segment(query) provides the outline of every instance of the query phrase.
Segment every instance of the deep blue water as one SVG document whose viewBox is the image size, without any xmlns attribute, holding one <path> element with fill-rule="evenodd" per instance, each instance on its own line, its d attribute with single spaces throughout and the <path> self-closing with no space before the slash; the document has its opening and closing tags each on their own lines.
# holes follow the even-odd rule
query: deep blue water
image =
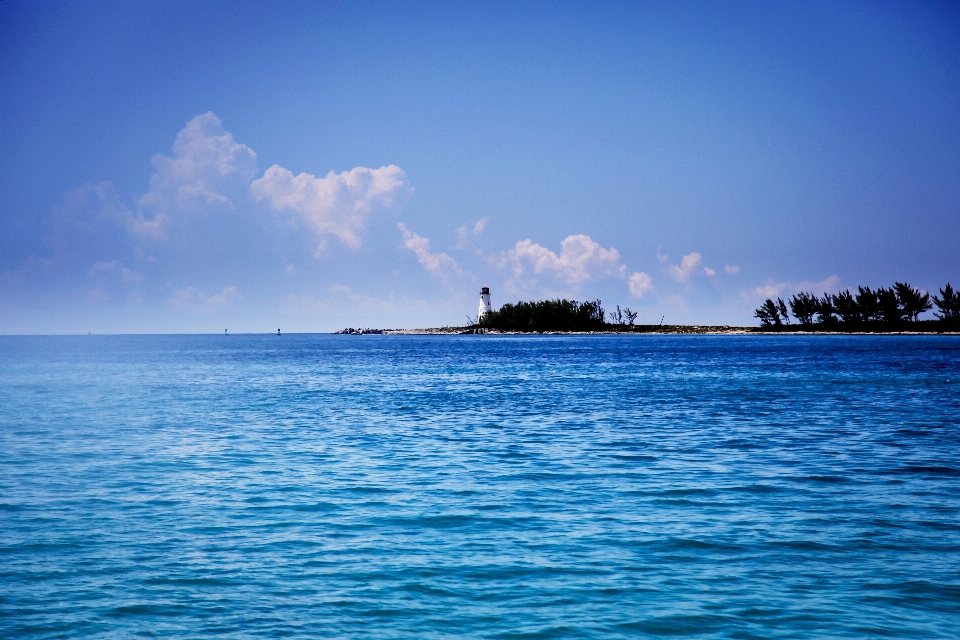
<svg viewBox="0 0 960 640">
<path fill-rule="evenodd" d="M 0 337 L 0 637 L 149 637 L 544 638 L 689 636 L 706 638 L 959 637 L 960 628 L 960 339 L 954 337 L 646 336 L 583 337 L 239 336 Z"/>
</svg>

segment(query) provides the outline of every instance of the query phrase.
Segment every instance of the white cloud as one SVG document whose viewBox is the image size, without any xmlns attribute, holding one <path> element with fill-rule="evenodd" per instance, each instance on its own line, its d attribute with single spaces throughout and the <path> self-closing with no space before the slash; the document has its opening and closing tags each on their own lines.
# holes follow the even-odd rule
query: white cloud
<svg viewBox="0 0 960 640">
<path fill-rule="evenodd" d="M 430 273 L 446 282 L 454 275 L 463 275 L 462 271 L 454 259 L 445 253 L 434 254 L 429 251 L 429 239 L 422 237 L 411 231 L 402 223 L 397 223 L 403 238 L 404 246 L 415 253 L 420 264 Z"/>
<path fill-rule="evenodd" d="M 661 246 L 657 247 L 656 257 L 659 262 L 664 263 L 668 260 L 669 256 L 661 252 Z"/>
<path fill-rule="evenodd" d="M 256 170 L 256 154 L 246 146 L 235 142 L 231 134 L 222 129 L 220 120 L 211 112 L 194 117 L 177 135 L 173 147 L 173 158 L 159 153 L 151 160 L 155 170 L 150 181 L 150 190 L 137 200 L 133 210 L 121 201 L 112 183 L 87 184 L 68 192 L 54 212 L 54 244 L 61 255 L 95 254 L 99 258 L 129 253 L 139 242 L 161 243 L 176 234 L 178 238 L 208 239 L 203 234 L 212 230 L 197 225 L 212 211 L 235 212 L 235 198 L 247 198 L 247 188 Z"/>
<path fill-rule="evenodd" d="M 313 227 L 319 238 L 318 254 L 323 250 L 328 235 L 336 237 L 349 248 L 356 250 L 361 246 L 360 234 L 365 229 L 368 215 L 376 207 L 388 208 L 403 202 L 412 191 L 403 171 L 394 165 L 374 169 L 359 167 L 337 174 L 331 171 L 323 179 L 304 172 L 296 176 L 286 169 L 274 164 L 263 176 L 250 185 L 251 194 L 258 200 L 268 200 L 275 210 L 293 210 Z"/>
<path fill-rule="evenodd" d="M 692 276 L 696 273 L 701 262 L 702 256 L 698 252 L 693 252 L 682 257 L 680 265 L 671 265 L 667 267 L 667 272 L 677 281 L 683 283 L 688 282 Z"/>
<path fill-rule="evenodd" d="M 486 217 L 477 221 L 471 230 L 465 224 L 456 229 L 459 240 L 455 248 L 460 249 L 467 249 L 472 243 L 472 238 L 476 238 L 480 236 L 490 220 L 490 217 Z M 478 255 L 481 252 L 477 251 Z"/>
<path fill-rule="evenodd" d="M 807 291 L 818 294 L 835 290 L 839 288 L 840 278 L 836 275 L 832 275 L 820 282 L 805 281 L 794 283 L 776 283 L 771 277 L 765 285 L 755 288 L 752 293 L 757 296 L 770 298 L 782 295 L 789 295 L 803 291 Z"/>
<path fill-rule="evenodd" d="M 725 265 L 724 269 L 727 274 L 735 274 L 739 273 L 739 266 L 735 265 Z"/>
<path fill-rule="evenodd" d="M 256 171 L 256 154 L 247 146 L 236 142 L 231 134 L 223 130 L 221 120 L 211 112 L 194 117 L 177 135 L 173 147 L 173 158 L 158 153 L 152 161 L 155 171 L 151 178 L 149 192 L 140 198 L 139 204 L 144 210 L 154 213 L 153 221 L 142 220 L 143 232 L 158 236 L 171 218 L 175 218 L 183 211 L 200 214 L 216 209 L 234 210 L 232 197 L 242 196 L 246 188 Z"/>
<path fill-rule="evenodd" d="M 242 299 L 242 297 L 235 286 L 228 286 L 220 293 L 209 295 L 194 287 L 190 286 L 183 289 L 177 290 L 168 301 L 175 306 L 185 309 L 199 311 L 210 311 L 214 309 L 230 305 Z"/>
<path fill-rule="evenodd" d="M 713 277 L 718 273 L 714 270 L 710 268 L 706 267 L 704 267 L 704 273 L 709 277 Z"/>
<path fill-rule="evenodd" d="M 235 140 L 214 113 L 204 113 L 188 121 L 176 135 L 171 149 L 152 157 L 151 180 L 135 195 L 120 197 L 113 183 L 86 184 L 63 195 L 62 201 L 52 207 L 48 236 L 38 253 L 11 269 L 0 269 L 0 286 L 14 286 L 26 292 L 29 282 L 58 284 L 59 290 L 72 292 L 97 287 L 101 298 L 142 295 L 151 302 L 193 309 L 221 308 L 241 298 L 236 288 L 213 292 L 205 282 L 226 284 L 253 272 L 265 278 L 317 272 L 322 267 L 306 258 L 319 246 L 335 237 L 352 249 L 360 247 L 368 221 L 380 209 L 398 205 L 413 192 L 402 169 L 392 165 L 376 169 L 361 167 L 319 178 L 305 173 L 296 176 L 279 165 L 260 175 L 255 151 Z M 434 257 L 442 264 L 460 273 L 457 264 L 442 254 Z M 480 235 L 486 223 L 486 218 L 470 225 L 473 237 Z M 206 292 L 188 285 L 206 286 Z M 244 296 L 259 295 L 245 289 Z"/>
<path fill-rule="evenodd" d="M 629 280 L 629 287 L 631 294 L 638 298 L 640 298 L 646 293 L 653 290 L 652 278 L 644 272 L 637 272 L 632 274 Z"/>
<path fill-rule="evenodd" d="M 514 248 L 499 257 L 499 264 L 510 264 L 516 277 L 523 277 L 529 267 L 535 274 L 550 273 L 573 287 L 598 276 L 623 274 L 625 267 L 620 264 L 620 254 L 615 248 L 605 249 L 585 234 L 567 236 L 561 243 L 561 251 L 559 255 L 529 239 L 517 242 Z"/>
</svg>

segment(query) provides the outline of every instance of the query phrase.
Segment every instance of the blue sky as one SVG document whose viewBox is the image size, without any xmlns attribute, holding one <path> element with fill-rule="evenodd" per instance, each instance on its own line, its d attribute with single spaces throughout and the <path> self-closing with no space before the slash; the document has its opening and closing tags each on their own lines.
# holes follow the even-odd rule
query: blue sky
<svg viewBox="0 0 960 640">
<path fill-rule="evenodd" d="M 642 322 L 753 323 L 752 310 L 768 295 L 907 281 L 928 291 L 960 280 L 960 11 L 951 3 L 803 2 L 525 3 L 43 2 L 4 0 L 0 13 L 0 333 L 327 331 L 349 326 L 408 327 L 464 323 L 476 310 L 479 286 L 491 286 L 494 303 L 562 296 L 632 307 Z"/>
</svg>

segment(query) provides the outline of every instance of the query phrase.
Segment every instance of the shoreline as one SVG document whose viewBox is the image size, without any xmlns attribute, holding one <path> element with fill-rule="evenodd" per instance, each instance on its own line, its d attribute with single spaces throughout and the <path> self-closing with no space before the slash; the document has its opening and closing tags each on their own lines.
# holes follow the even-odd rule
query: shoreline
<svg viewBox="0 0 960 640">
<path fill-rule="evenodd" d="M 594 331 L 551 331 L 533 332 L 507 331 L 461 327 L 446 327 L 403 329 L 346 329 L 333 333 L 343 335 L 484 335 L 517 336 L 554 335 L 765 335 L 797 335 L 802 336 L 821 335 L 858 336 L 937 335 L 953 336 L 960 335 L 960 331 L 846 331 L 824 330 L 782 330 L 776 331 L 766 330 L 756 327 L 742 327 L 723 325 L 685 325 L 647 326 L 639 325 L 635 328 Z"/>
</svg>

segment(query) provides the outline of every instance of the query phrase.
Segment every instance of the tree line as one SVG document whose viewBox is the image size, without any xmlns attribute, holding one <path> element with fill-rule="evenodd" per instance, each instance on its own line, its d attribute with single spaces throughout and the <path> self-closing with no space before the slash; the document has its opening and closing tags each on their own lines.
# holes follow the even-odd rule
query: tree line
<svg viewBox="0 0 960 640">
<path fill-rule="evenodd" d="M 897 282 L 891 287 L 874 289 L 859 286 L 855 294 L 848 289 L 835 294 L 824 293 L 820 298 L 809 292 L 801 292 L 791 297 L 786 304 L 782 298 L 766 300 L 755 312 L 754 316 L 760 320 L 762 328 L 776 328 L 791 324 L 791 315 L 803 326 L 816 325 L 841 325 L 845 327 L 866 326 L 890 327 L 906 323 L 919 321 L 919 316 L 936 306 L 935 316 L 939 321 L 949 323 L 960 323 L 960 293 L 954 291 L 949 283 L 939 290 L 939 296 L 931 296 L 905 283 Z"/>
<path fill-rule="evenodd" d="M 632 326 L 639 314 L 627 308 L 621 309 L 618 304 L 615 311 L 609 313 L 604 310 L 600 300 L 581 302 L 575 300 L 555 299 L 545 301 L 509 303 L 502 305 L 498 310 L 487 313 L 477 326 L 507 331 L 532 332 L 555 331 L 601 331 L 614 325 Z"/>
</svg>

